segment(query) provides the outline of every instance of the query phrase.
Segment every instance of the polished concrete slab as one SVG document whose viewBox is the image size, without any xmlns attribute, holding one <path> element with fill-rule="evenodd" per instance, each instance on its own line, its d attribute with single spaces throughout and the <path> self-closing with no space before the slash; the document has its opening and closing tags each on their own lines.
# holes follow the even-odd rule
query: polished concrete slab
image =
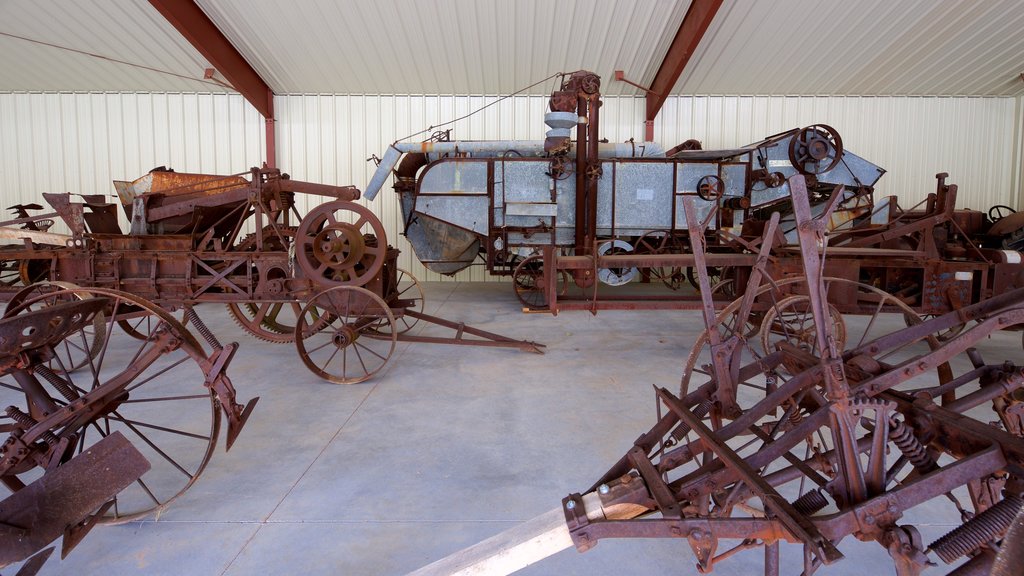
<svg viewBox="0 0 1024 576">
<path fill-rule="evenodd" d="M 303 367 L 293 346 L 259 342 L 242 333 L 221 306 L 202 306 L 199 313 L 223 341 L 237 340 L 243 345 L 228 371 L 242 398 L 262 397 L 247 427 L 228 454 L 221 446 L 199 482 L 160 517 L 114 527 L 98 527 L 65 561 L 50 560 L 42 574 L 164 574 L 225 575 L 268 574 L 402 574 L 550 510 L 568 493 L 585 490 L 656 421 L 654 385 L 677 389 L 685 358 L 704 325 L 696 312 L 627 312 L 523 314 L 507 284 L 483 283 L 427 283 L 427 312 L 516 338 L 536 340 L 547 345 L 543 356 L 514 350 L 401 343 L 384 369 L 367 383 L 347 386 L 324 383 Z M 568 550 L 523 571 L 527 574 L 697 574 L 685 541 L 641 541 L 605 541 L 584 555 Z M 848 539 L 840 547 L 851 559 L 818 572 L 824 574 L 893 573 L 891 560 L 881 547 Z M 907 515 L 931 541 L 955 523 L 949 504 L 935 501 Z M 988 359 L 1021 358 L 1021 334 L 997 334 L 984 344 Z M 761 571 L 761 550 L 739 553 L 715 573 L 747 574 Z M 799 573 L 800 549 L 783 547 L 784 573 Z M 446 335 L 446 331 L 420 324 L 415 333 Z"/>
</svg>

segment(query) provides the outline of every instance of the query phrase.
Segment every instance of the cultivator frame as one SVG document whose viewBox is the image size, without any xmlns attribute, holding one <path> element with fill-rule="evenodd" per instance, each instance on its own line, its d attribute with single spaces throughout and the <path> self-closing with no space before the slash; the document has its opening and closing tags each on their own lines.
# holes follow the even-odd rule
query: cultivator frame
<svg viewBox="0 0 1024 576">
<path fill-rule="evenodd" d="M 836 545 L 845 538 L 877 543 L 887 550 L 899 576 L 916 576 L 939 560 L 949 564 L 968 557 L 955 574 L 989 574 L 1006 533 L 1024 504 L 1024 367 L 1011 361 L 988 364 L 975 346 L 997 331 L 1024 325 L 1024 289 L 1019 288 L 922 321 L 902 299 L 848 279 L 826 277 L 829 209 L 813 217 L 799 176 L 791 178 L 803 277 L 776 279 L 769 268 L 779 215 L 770 218 L 745 295 L 717 312 L 709 290 L 701 292 L 705 330 L 691 351 L 678 393 L 656 386 L 658 420 L 591 488 L 565 497 L 557 510 L 416 571 L 417 575 L 466 573 L 507 574 L 571 545 L 584 552 L 605 538 L 671 538 L 687 542 L 695 556 L 699 573 L 708 573 L 744 549 L 763 548 L 765 576 L 777 576 L 781 571 L 780 542 L 803 545 L 802 574 L 807 576 L 844 558 Z M 905 522 L 906 511 L 935 499 L 949 500 L 962 524 L 928 545 L 914 525 Z M 829 309 L 832 293 L 855 288 L 863 301 L 874 300 L 874 312 L 855 327 L 860 334 L 839 334 Z M 776 338 L 765 343 L 751 329 L 759 308 L 770 317 Z M 702 288 L 710 284 L 703 247 L 698 243 L 693 251 Z M 800 324 L 785 318 L 779 307 L 798 299 Z M 967 413 L 988 404 L 998 421 Z M 894 330 L 883 325 L 909 315 L 908 326 Z M 945 339 L 951 328 L 965 323 L 969 326 Z M 1021 544 L 1015 540 L 1003 546 L 1008 551 Z"/>
</svg>

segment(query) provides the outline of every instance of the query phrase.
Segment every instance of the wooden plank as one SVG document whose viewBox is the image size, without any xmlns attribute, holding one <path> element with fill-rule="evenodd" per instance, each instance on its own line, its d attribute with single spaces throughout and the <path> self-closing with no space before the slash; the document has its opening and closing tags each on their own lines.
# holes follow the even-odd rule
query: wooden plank
<svg viewBox="0 0 1024 576">
<path fill-rule="evenodd" d="M 408 576 L 439 576 L 443 575 L 474 576 L 496 576 L 510 574 L 563 550 L 573 546 L 563 511 L 560 506 L 497 535 L 457 552 L 413 572 Z M 646 508 L 632 504 L 619 504 L 604 508 L 598 495 L 592 492 L 582 496 L 588 519 L 629 519 L 650 511 Z"/>
</svg>

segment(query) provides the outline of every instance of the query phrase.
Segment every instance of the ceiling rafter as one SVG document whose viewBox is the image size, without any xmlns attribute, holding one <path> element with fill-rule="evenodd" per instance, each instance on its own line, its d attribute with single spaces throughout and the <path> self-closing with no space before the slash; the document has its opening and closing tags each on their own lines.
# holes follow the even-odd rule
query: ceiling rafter
<svg viewBox="0 0 1024 576">
<path fill-rule="evenodd" d="M 190 42 L 223 76 L 233 89 L 237 90 L 265 119 L 273 119 L 273 92 L 262 78 L 251 66 L 232 44 L 193 0 L 150 0 L 150 4 Z"/>
<path fill-rule="evenodd" d="M 681 75 L 722 4 L 724 0 L 692 0 L 676 34 L 652 82 L 646 97 L 646 120 L 650 131 L 653 122 Z"/>
</svg>

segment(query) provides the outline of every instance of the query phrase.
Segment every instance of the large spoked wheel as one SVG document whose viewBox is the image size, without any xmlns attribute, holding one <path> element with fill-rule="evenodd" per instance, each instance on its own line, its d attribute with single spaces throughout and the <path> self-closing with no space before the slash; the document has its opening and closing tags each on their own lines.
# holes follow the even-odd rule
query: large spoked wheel
<svg viewBox="0 0 1024 576">
<path fill-rule="evenodd" d="M 151 469 L 115 497 L 112 506 L 100 522 L 118 523 L 136 520 L 164 509 L 191 487 L 204 470 L 214 451 L 220 426 L 220 413 L 215 396 L 204 385 L 208 357 L 191 333 L 165 311 L 146 301 L 120 291 L 92 288 L 56 291 L 25 302 L 11 313 L 77 298 L 97 297 L 109 300 L 104 314 L 106 338 L 97 356 L 85 363 L 85 369 L 74 372 L 57 362 L 55 368 L 37 367 L 35 374 L 57 409 L 83 397 L 87 413 L 81 409 L 51 428 L 53 434 L 70 439 L 73 449 L 68 458 L 81 452 L 115 431 L 119 431 L 150 461 Z M 38 403 L 29 401 L 20 387 L 5 378 L 0 383 L 0 402 L 39 416 Z M 153 322 L 137 324 L 136 330 L 145 330 L 145 340 L 139 341 L 121 331 L 112 330 L 113 323 L 126 318 L 133 319 L 143 315 L 152 317 Z M 3 477 L 3 484 L 15 491 L 40 475 L 41 470 L 37 467 Z M 12 423 L 9 418 L 0 416 L 0 431 Z"/>
<path fill-rule="evenodd" d="M 296 262 L 305 275 L 320 284 L 330 286 L 352 285 L 357 286 L 364 285 L 376 275 L 384 264 L 387 247 L 386 235 L 383 225 L 369 209 L 353 202 L 337 201 L 318 206 L 303 218 L 296 233 Z"/>
<path fill-rule="evenodd" d="M 543 268 L 543 257 L 539 255 L 533 255 L 522 260 L 517 266 L 513 273 L 513 286 L 516 296 L 527 309 L 534 310 L 540 310 L 546 308 L 549 304 L 546 292 L 547 283 Z M 564 271 L 559 271 L 555 288 L 558 297 L 566 294 L 569 284 L 569 275 Z"/>
<path fill-rule="evenodd" d="M 686 245 L 684 240 L 667 230 L 658 230 L 648 232 L 639 238 L 633 250 L 638 254 L 685 254 Z M 649 276 L 655 280 L 659 280 L 672 290 L 679 290 L 686 283 L 686 276 L 682 267 L 653 267 L 649 269 Z"/>
<path fill-rule="evenodd" d="M 230 303 L 226 305 L 233 319 L 249 334 L 258 339 L 274 343 L 290 343 L 294 341 L 295 328 L 298 318 L 302 311 L 302 303 L 294 302 L 260 302 Z"/>
<path fill-rule="evenodd" d="M 72 371 L 78 370 L 97 357 L 106 338 L 107 324 L 104 313 L 97 313 L 90 324 L 75 332 L 54 348 L 55 357 L 47 364 L 52 369 L 62 368 Z M 87 292 L 81 291 L 77 285 L 65 282 L 41 282 L 24 288 L 15 294 L 8 303 L 4 318 L 28 310 L 35 310 L 58 303 L 84 299 L 93 297 Z M 40 296 L 51 294 L 64 291 L 63 295 L 50 298 L 40 298 Z M 29 300 L 33 301 L 32 305 L 22 306 Z M 72 292 L 68 290 L 79 290 Z"/>
<path fill-rule="evenodd" d="M 768 304 L 762 315 L 753 313 L 741 329 L 738 325 L 737 313 L 741 302 L 739 298 L 720 311 L 712 330 L 717 331 L 722 342 L 735 335 L 739 335 L 737 347 L 741 365 L 759 362 L 776 348 L 779 343 L 785 341 L 816 357 L 821 356 L 816 344 L 805 344 L 813 338 L 813 321 L 809 309 L 802 320 L 808 296 L 792 293 L 807 282 L 802 276 L 783 279 L 770 286 L 761 286 L 756 301 Z M 897 297 L 874 287 L 845 279 L 827 277 L 823 279 L 827 294 L 831 290 L 854 291 L 857 296 L 859 314 L 844 317 L 830 305 L 829 314 L 833 322 L 833 337 L 840 352 L 848 348 L 855 348 L 892 331 L 905 320 L 916 324 L 920 321 L 914 310 Z M 691 349 L 684 366 L 680 388 L 682 396 L 712 379 L 709 330 L 705 328 Z M 759 390 L 758 398 L 782 381 L 788 378 L 788 372 L 781 364 L 767 376 L 763 371 L 738 384 L 751 390 Z M 931 337 L 909 341 L 887 353 L 887 361 L 894 361 L 920 347 L 931 346 Z M 751 321 L 760 321 L 757 331 L 752 329 Z M 780 318 L 790 324 L 783 331 Z M 804 327 L 798 333 L 797 326 Z"/>
<path fill-rule="evenodd" d="M 313 373 L 330 382 L 341 384 L 353 384 L 365 381 L 381 370 L 394 352 L 398 336 L 393 313 L 382 298 L 363 288 L 352 286 L 338 286 L 322 292 L 309 301 L 300 313 L 295 331 L 295 342 L 300 358 Z"/>
<path fill-rule="evenodd" d="M 396 268 L 396 286 L 393 294 L 388 297 L 388 302 L 393 309 L 400 307 L 404 311 L 396 315 L 394 324 L 383 322 L 378 328 L 378 332 L 385 335 L 394 330 L 399 334 L 407 333 L 418 323 L 419 319 L 405 314 L 404 309 L 422 313 L 425 305 L 425 294 L 422 286 L 415 276 L 401 268 Z"/>
</svg>

